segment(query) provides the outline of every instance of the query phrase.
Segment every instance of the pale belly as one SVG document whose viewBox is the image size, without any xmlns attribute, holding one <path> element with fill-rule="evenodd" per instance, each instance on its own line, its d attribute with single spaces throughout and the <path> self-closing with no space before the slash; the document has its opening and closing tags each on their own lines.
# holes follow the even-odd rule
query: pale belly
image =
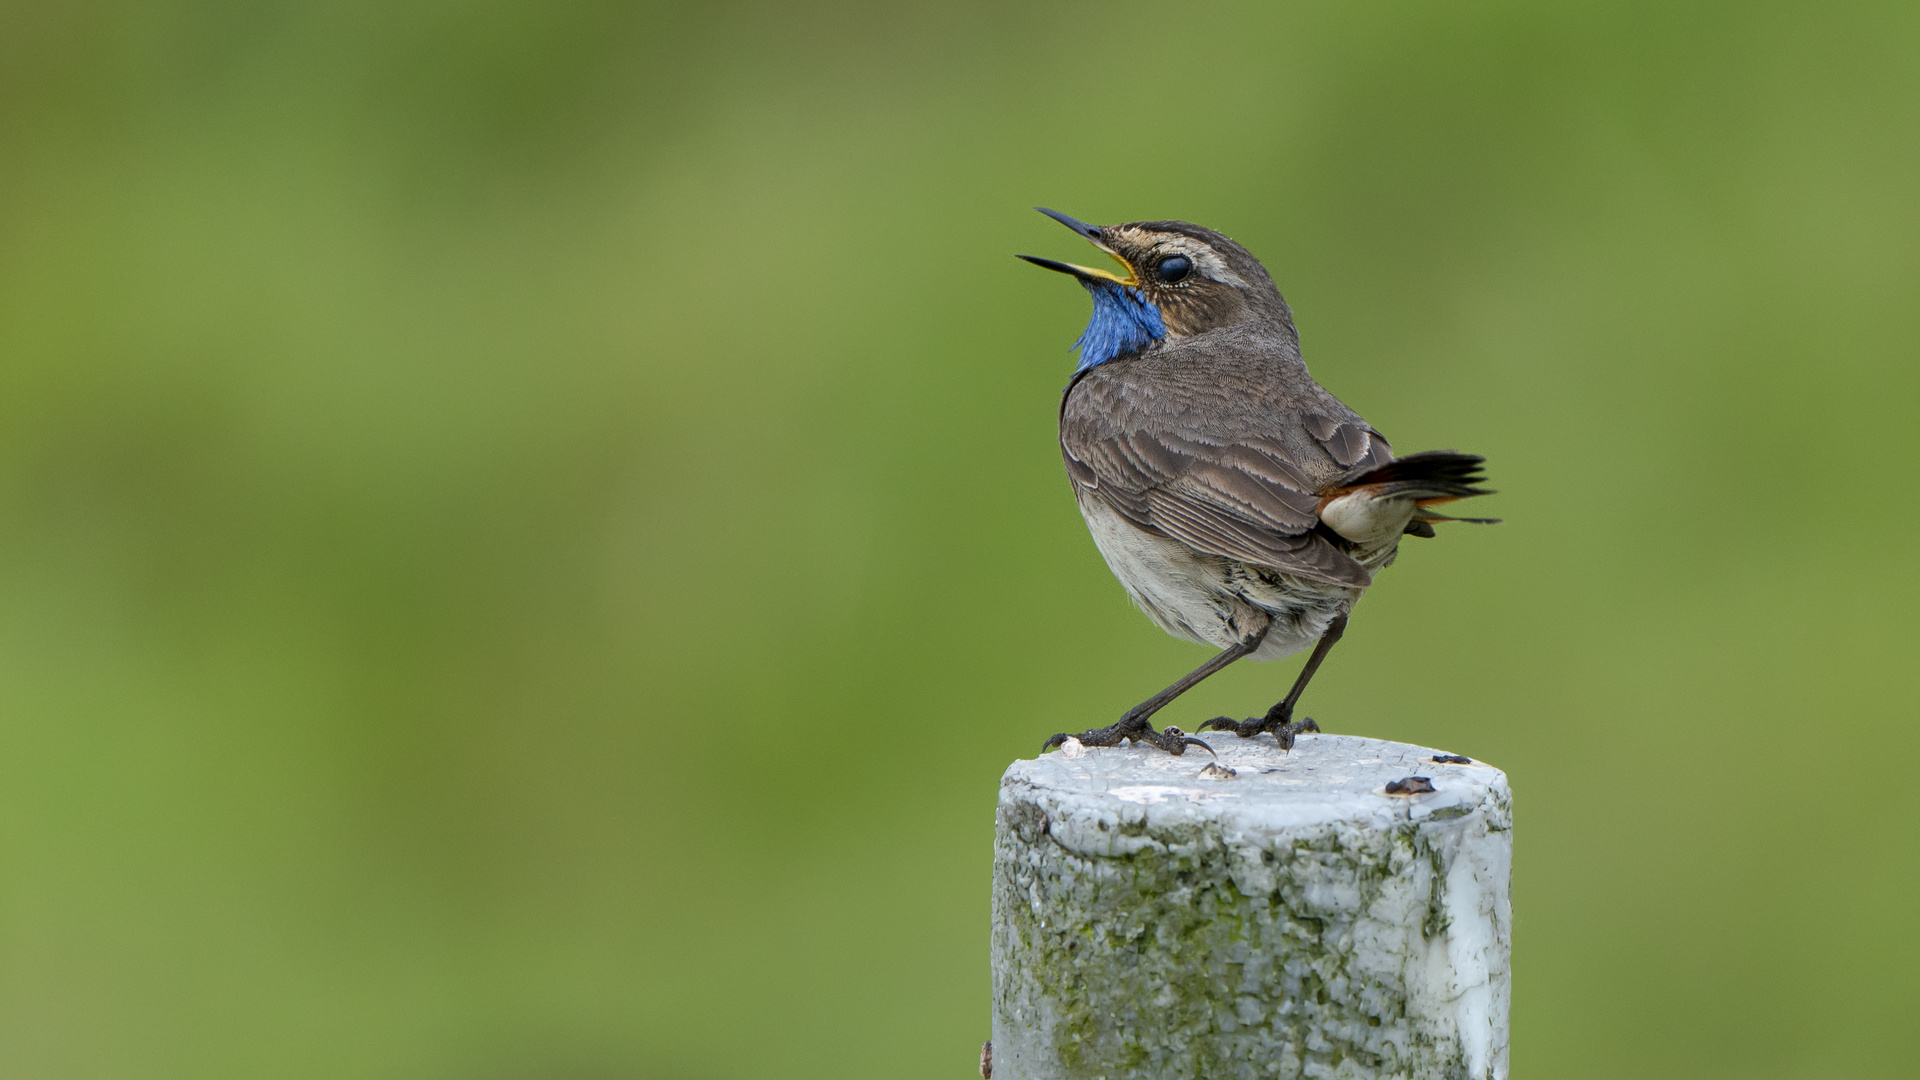
<svg viewBox="0 0 1920 1080">
<path fill-rule="evenodd" d="M 1135 604 L 1166 632 L 1186 640 L 1226 648 L 1267 626 L 1266 637 L 1249 659 L 1264 661 L 1290 656 L 1314 644 L 1335 618 L 1349 611 L 1365 590 L 1308 580 L 1226 558 L 1198 553 L 1177 541 L 1144 533 L 1124 520 L 1097 498 L 1082 496 L 1078 501 L 1096 546 Z M 1384 567 L 1394 553 L 1382 550 L 1367 562 Z"/>
</svg>

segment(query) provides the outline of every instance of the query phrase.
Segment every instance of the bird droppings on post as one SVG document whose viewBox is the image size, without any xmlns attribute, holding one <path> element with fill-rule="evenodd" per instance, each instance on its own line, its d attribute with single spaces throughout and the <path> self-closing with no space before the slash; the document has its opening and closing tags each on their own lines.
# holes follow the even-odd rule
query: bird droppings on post
<svg viewBox="0 0 1920 1080">
<path fill-rule="evenodd" d="M 1062 744 L 1060 748 L 1061 755 L 1068 760 L 1078 759 L 1087 752 L 1087 748 L 1079 739 L 1069 736 Z"/>
<path fill-rule="evenodd" d="M 1408 780 L 1439 751 L 1349 736 L 1317 735 L 1301 739 L 1290 759 L 1268 740 L 1224 740 L 1218 764 L 1236 774 L 1230 785 L 1150 746 L 1095 747 L 1073 760 L 1056 753 L 1014 763 L 1002 779 L 996 828 L 993 903 L 993 1039 L 997 1072 L 1008 1080 L 1161 1080 L 1170 1076 L 1228 1080 L 1323 1076 L 1355 1080 L 1500 1080 L 1506 1076 L 1510 922 L 1511 798 L 1504 774 L 1489 766 L 1447 773 L 1439 788 L 1416 799 L 1382 799 L 1387 783 Z"/>
<path fill-rule="evenodd" d="M 1429 777 L 1419 776 L 1409 776 L 1386 784 L 1384 790 L 1387 795 L 1396 796 L 1409 796 L 1420 794 L 1432 793 L 1436 791 Z"/>
<path fill-rule="evenodd" d="M 1199 775 L 1205 778 L 1220 780 L 1228 780 L 1237 777 L 1238 773 L 1236 769 L 1215 762 L 1207 765 L 1200 770 Z"/>
<path fill-rule="evenodd" d="M 1451 754 L 1435 754 L 1430 760 L 1435 763 L 1448 764 L 1474 764 L 1473 759 L 1463 756 Z"/>
</svg>

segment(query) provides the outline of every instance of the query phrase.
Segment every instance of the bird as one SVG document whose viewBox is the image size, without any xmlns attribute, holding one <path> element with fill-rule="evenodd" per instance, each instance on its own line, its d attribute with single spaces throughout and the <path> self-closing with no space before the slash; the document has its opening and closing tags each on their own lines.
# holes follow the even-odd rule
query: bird
<svg viewBox="0 0 1920 1080">
<path fill-rule="evenodd" d="M 1441 522 L 1495 523 L 1496 519 L 1446 517 L 1434 506 L 1485 494 L 1482 456 L 1446 449 L 1396 456 L 1386 438 L 1309 375 L 1291 309 L 1257 257 L 1221 232 L 1183 221 L 1145 221 L 1097 227 L 1045 207 L 1036 207 L 1115 260 L 1122 274 L 1024 254 L 1018 258 L 1076 279 L 1092 296 L 1091 320 L 1075 344 L 1080 358 L 1059 402 L 1059 444 L 1074 497 L 1099 552 L 1134 603 L 1167 634 L 1220 649 L 1211 659 L 1102 728 L 1047 738 L 1043 752 L 1075 739 L 1083 746 L 1151 745 L 1174 755 L 1211 745 L 1175 726 L 1156 731 L 1150 718 L 1181 694 L 1239 659 L 1274 660 L 1313 649 L 1286 696 L 1257 718 L 1214 717 L 1198 727 L 1250 738 L 1266 732 L 1289 751 L 1299 734 L 1321 731 L 1314 719 L 1293 719 L 1302 693 L 1347 627 L 1351 611 L 1381 569 L 1394 562 L 1402 536 L 1432 538 Z"/>
</svg>

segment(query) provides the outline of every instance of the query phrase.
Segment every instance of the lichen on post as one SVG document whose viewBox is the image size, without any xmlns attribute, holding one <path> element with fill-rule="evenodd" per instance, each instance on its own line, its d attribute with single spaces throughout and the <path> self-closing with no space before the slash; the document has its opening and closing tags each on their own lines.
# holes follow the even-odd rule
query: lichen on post
<svg viewBox="0 0 1920 1080">
<path fill-rule="evenodd" d="M 1219 764 L 1197 750 L 1177 758 L 1154 749 L 1077 747 L 1011 765 L 1002 780 L 997 817 L 993 895 L 993 1074 L 996 1080 L 1225 1080 L 1308 1077 L 1480 1080 L 1507 1076 L 1510 929 L 1511 797 L 1504 774 L 1488 765 L 1434 750 L 1350 736 L 1307 735 L 1288 754 L 1267 738 L 1213 737 Z"/>
</svg>

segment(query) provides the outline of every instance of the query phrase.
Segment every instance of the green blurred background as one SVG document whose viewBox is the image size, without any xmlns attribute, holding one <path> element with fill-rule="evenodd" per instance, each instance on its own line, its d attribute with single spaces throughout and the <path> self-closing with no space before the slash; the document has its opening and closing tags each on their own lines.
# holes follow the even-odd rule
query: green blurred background
<svg viewBox="0 0 1920 1080">
<path fill-rule="evenodd" d="M 0 1072 L 11 1078 L 340 1077 L 512 1080 L 967 1077 L 988 1026 L 988 871 L 997 774 L 1053 731 L 1102 723 L 1206 656 L 1133 613 L 1084 533 L 1058 462 L 1053 421 L 1087 298 L 1012 254 L 1086 255 L 1035 203 L 1101 222 L 1178 216 L 1224 229 L 1263 257 L 1295 307 L 1315 374 L 1407 450 L 1456 446 L 1489 455 L 1505 526 L 1409 542 L 1307 699 L 1323 725 L 1490 758 L 1517 788 L 1514 1067 L 1519 1077 L 1910 1077 L 1920 965 L 1913 533 L 1920 273 L 1920 9 L 1911 4 L 647 5 L 601 2 L 64 3 L 0 5 Z M 1174 723 L 1263 709 L 1290 681 L 1294 662 L 1233 668 L 1164 715 Z"/>
</svg>

